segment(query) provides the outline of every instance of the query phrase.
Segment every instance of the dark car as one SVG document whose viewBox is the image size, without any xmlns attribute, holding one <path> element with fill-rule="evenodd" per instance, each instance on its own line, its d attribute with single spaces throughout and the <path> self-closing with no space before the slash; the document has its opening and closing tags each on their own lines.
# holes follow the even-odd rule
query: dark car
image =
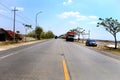
<svg viewBox="0 0 120 80">
<path fill-rule="evenodd" d="M 86 41 L 86 46 L 97 46 L 97 44 L 95 40 L 89 39 Z"/>
<path fill-rule="evenodd" d="M 55 39 L 59 38 L 57 37 L 59 36 L 55 36 Z"/>
</svg>

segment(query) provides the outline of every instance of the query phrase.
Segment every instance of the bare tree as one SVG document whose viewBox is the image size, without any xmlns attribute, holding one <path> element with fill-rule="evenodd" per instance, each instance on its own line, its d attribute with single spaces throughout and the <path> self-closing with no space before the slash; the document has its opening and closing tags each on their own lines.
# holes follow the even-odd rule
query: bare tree
<svg viewBox="0 0 120 80">
<path fill-rule="evenodd" d="M 120 24 L 117 19 L 113 19 L 112 17 L 110 18 L 104 18 L 106 19 L 99 18 L 100 22 L 97 23 L 97 27 L 99 27 L 101 25 L 110 33 L 114 36 L 115 48 L 116 50 L 117 48 L 117 36 L 116 36 L 119 31 L 120 33 Z"/>
</svg>

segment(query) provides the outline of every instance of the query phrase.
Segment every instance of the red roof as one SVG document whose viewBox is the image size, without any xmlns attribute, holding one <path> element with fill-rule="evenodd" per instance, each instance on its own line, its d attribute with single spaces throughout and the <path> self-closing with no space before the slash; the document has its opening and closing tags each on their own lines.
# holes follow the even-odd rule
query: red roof
<svg viewBox="0 0 120 80">
<path fill-rule="evenodd" d="M 7 32 L 8 35 L 12 38 L 14 38 L 14 34 L 15 35 L 17 34 L 10 30 L 5 30 L 3 28 L 0 28 L 0 30 L 4 30 L 5 32 Z M 25 37 L 21 35 L 20 34 L 19 38 L 22 39 Z"/>
<path fill-rule="evenodd" d="M 10 37 L 14 38 L 15 33 L 14 32 L 10 30 L 6 30 L 6 31 L 10 36 Z"/>
<path fill-rule="evenodd" d="M 75 33 L 73 32 L 67 32 L 67 34 L 71 34 L 71 35 Z"/>
<path fill-rule="evenodd" d="M 2 28 L 0 28 L 0 30 L 5 30 Z"/>
</svg>

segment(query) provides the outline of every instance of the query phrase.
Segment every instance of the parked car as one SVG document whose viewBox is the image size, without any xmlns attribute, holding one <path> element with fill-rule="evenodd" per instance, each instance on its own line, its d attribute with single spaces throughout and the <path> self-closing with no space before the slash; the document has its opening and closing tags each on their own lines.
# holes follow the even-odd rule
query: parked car
<svg viewBox="0 0 120 80">
<path fill-rule="evenodd" d="M 97 46 L 97 44 L 95 40 L 89 39 L 87 40 L 86 41 L 86 46 Z"/>
</svg>

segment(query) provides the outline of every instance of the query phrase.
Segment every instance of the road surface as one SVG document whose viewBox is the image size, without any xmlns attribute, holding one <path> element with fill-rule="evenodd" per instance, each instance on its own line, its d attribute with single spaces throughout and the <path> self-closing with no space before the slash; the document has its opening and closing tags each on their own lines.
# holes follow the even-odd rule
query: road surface
<svg viewBox="0 0 120 80">
<path fill-rule="evenodd" d="M 120 62 L 119 58 L 117 59 L 111 56 L 105 55 L 100 51 L 95 50 L 85 46 L 76 44 L 72 42 L 66 42 L 65 40 L 59 39 L 53 39 L 51 40 L 38 43 L 35 43 L 31 45 L 22 46 L 17 48 L 11 49 L 4 51 L 0 51 L 0 80 L 119 80 L 120 78 Z"/>
</svg>

